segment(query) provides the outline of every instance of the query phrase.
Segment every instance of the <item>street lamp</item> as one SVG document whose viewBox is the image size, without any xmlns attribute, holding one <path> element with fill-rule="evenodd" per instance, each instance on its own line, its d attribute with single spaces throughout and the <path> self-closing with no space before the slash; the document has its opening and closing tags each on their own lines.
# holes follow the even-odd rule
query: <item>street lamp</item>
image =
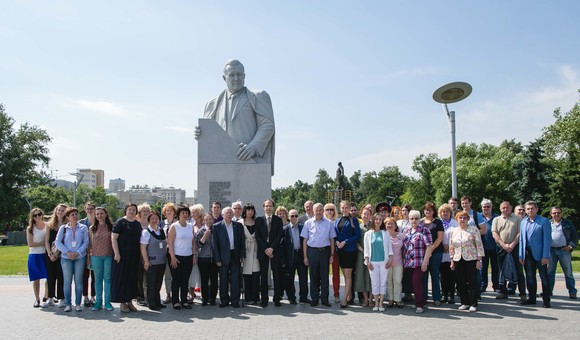
<svg viewBox="0 0 580 340">
<path fill-rule="evenodd" d="M 73 205 L 76 209 L 76 193 L 77 189 L 84 177 L 84 174 L 76 172 L 77 173 L 68 173 L 76 177 L 76 179 L 74 183 L 73 202 Z"/>
<path fill-rule="evenodd" d="M 456 157 L 456 140 L 455 117 L 455 111 L 449 111 L 447 104 L 458 102 L 468 97 L 472 93 L 472 88 L 470 84 L 463 82 L 453 82 L 439 87 L 433 94 L 433 99 L 437 102 L 443 104 L 445 112 L 449 120 L 451 133 L 451 149 L 452 171 L 452 196 L 457 198 L 457 180 Z"/>
</svg>

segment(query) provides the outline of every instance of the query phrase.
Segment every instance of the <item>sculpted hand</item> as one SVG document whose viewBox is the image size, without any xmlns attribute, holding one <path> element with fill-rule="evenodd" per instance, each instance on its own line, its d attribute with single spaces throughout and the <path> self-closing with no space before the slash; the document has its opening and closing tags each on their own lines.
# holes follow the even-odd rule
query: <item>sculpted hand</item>
<svg viewBox="0 0 580 340">
<path fill-rule="evenodd" d="M 257 153 L 257 152 L 253 147 L 243 143 L 239 143 L 239 149 L 237 155 L 239 160 L 247 160 L 251 159 L 258 154 Z"/>
<path fill-rule="evenodd" d="M 194 131 L 194 137 L 197 141 L 201 133 L 199 126 L 195 126 Z"/>
</svg>

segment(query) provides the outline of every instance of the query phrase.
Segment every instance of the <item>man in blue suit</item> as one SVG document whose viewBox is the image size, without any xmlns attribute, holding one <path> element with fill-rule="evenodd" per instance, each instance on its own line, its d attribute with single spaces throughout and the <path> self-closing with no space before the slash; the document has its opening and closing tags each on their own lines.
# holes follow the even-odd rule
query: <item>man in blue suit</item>
<svg viewBox="0 0 580 340">
<path fill-rule="evenodd" d="M 524 265 L 526 276 L 526 283 L 529 295 L 527 299 L 521 302 L 522 305 L 532 305 L 536 304 L 536 295 L 537 289 L 536 270 L 539 272 L 542 286 L 543 308 L 550 308 L 550 286 L 547 267 L 551 256 L 551 224 L 549 220 L 537 214 L 538 210 L 537 204 L 533 201 L 529 201 L 525 203 L 525 209 L 527 216 L 520 224 L 520 241 L 519 256 L 520 262 Z"/>
<path fill-rule="evenodd" d="M 241 279 L 240 272 L 241 265 L 244 261 L 245 257 L 245 236 L 243 226 L 238 222 L 233 222 L 233 212 L 232 208 L 228 206 L 222 210 L 223 220 L 213 225 L 213 245 L 215 261 L 219 269 L 220 303 L 219 307 L 227 307 L 231 301 L 232 308 L 239 308 L 240 290 L 240 283 Z M 231 299 L 228 293 L 228 283 L 231 283 Z"/>
</svg>

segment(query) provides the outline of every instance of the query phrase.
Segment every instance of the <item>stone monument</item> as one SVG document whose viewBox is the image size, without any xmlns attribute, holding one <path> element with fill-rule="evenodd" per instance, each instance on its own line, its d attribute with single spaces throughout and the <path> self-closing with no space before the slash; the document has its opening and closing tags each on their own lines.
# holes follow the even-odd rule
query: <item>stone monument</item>
<svg viewBox="0 0 580 340">
<path fill-rule="evenodd" d="M 212 201 L 220 201 L 224 207 L 239 199 L 246 203 L 252 203 L 258 208 L 266 198 L 271 198 L 271 177 L 274 173 L 275 139 L 274 141 L 275 127 L 272 105 L 269 95 L 264 91 L 253 91 L 245 88 L 245 76 L 243 64 L 236 60 L 230 60 L 225 64 L 223 78 L 228 87 L 221 94 L 207 103 L 204 112 L 204 118 L 199 120 L 199 124 L 195 130 L 195 136 L 198 142 L 198 202 L 208 208 Z"/>
</svg>

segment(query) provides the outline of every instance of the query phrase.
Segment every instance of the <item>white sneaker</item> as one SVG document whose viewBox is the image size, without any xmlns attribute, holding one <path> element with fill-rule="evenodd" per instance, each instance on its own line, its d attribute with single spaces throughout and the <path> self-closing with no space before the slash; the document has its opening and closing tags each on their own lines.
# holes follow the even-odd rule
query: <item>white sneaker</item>
<svg viewBox="0 0 580 340">
<path fill-rule="evenodd" d="M 71 312 L 72 309 L 71 305 L 66 305 L 65 309 L 64 307 L 64 312 Z"/>
<path fill-rule="evenodd" d="M 415 312 L 417 313 L 415 314 L 420 314 L 424 312 L 424 309 L 420 307 L 417 307 Z"/>
<path fill-rule="evenodd" d="M 458 307 L 458 310 L 467 310 L 471 307 L 468 305 L 462 305 Z"/>
<path fill-rule="evenodd" d="M 477 310 L 478 309 L 474 306 L 470 306 L 472 307 L 469 307 L 469 312 L 476 312 Z"/>
<path fill-rule="evenodd" d="M 77 305 L 75 308 L 76 311 L 79 312 L 83 311 L 83 306 L 81 305 Z"/>
<path fill-rule="evenodd" d="M 378 310 L 380 312 L 384 312 L 385 310 L 385 308 L 383 307 L 379 307 Z"/>
<path fill-rule="evenodd" d="M 379 311 L 379 307 L 375 306 L 375 308 L 374 306 L 372 310 L 375 311 Z"/>
<path fill-rule="evenodd" d="M 58 305 L 58 308 L 65 308 L 67 305 L 64 299 L 61 299 Z"/>
<path fill-rule="evenodd" d="M 46 308 L 53 307 L 54 305 L 53 299 L 51 298 L 50 298 L 40 306 L 42 307 L 40 308 Z"/>
</svg>

